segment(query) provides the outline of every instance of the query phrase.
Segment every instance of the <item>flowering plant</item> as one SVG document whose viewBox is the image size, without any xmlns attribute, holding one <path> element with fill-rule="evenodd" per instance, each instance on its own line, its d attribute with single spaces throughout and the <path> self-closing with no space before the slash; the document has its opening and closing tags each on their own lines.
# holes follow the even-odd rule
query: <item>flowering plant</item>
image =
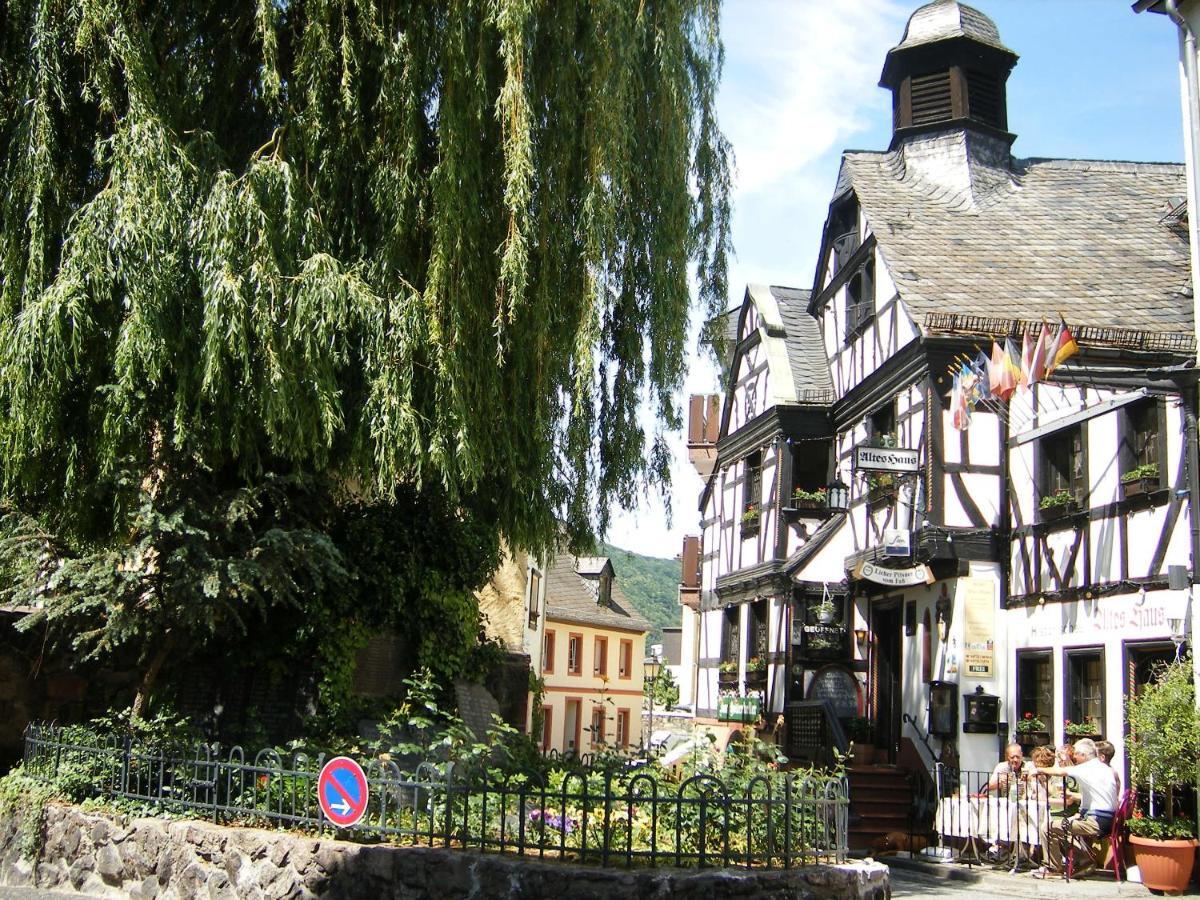
<svg viewBox="0 0 1200 900">
<path fill-rule="evenodd" d="M 1064 733 L 1069 736 L 1076 737 L 1089 737 L 1100 733 L 1100 729 L 1097 723 L 1092 718 L 1088 717 L 1081 722 L 1073 722 L 1069 719 L 1064 720 Z"/>
<path fill-rule="evenodd" d="M 551 810 L 541 809 L 535 809 L 529 813 L 529 821 L 531 826 L 539 826 L 552 828 L 569 835 L 578 827 L 578 823 L 571 817 L 567 815 L 561 815 Z"/>
<path fill-rule="evenodd" d="M 744 510 L 741 517 L 741 522 L 744 524 L 754 523 L 758 521 L 760 514 L 757 504 L 750 504 Z"/>
<path fill-rule="evenodd" d="M 757 656 L 752 656 L 747 662 L 747 671 L 756 673 L 765 671 L 767 667 L 767 663 L 764 658 Z"/>
<path fill-rule="evenodd" d="M 1126 823 L 1130 834 L 1134 836 L 1154 840 L 1190 840 L 1196 837 L 1196 825 L 1191 819 L 1179 813 L 1172 819 L 1145 816 L 1140 808 L 1135 810 Z"/>
<path fill-rule="evenodd" d="M 1046 726 L 1044 722 L 1032 712 L 1027 711 L 1020 720 L 1016 723 L 1016 731 L 1019 733 L 1039 732 L 1046 731 Z"/>
<path fill-rule="evenodd" d="M 736 660 L 727 660 L 720 663 L 718 667 L 719 674 L 737 674 L 738 670 L 738 664 Z"/>
</svg>

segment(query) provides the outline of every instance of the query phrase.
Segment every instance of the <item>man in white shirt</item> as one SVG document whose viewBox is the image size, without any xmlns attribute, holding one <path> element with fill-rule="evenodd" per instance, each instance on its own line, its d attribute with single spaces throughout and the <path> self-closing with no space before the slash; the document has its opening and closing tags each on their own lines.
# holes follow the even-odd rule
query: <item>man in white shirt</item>
<svg viewBox="0 0 1200 900">
<path fill-rule="evenodd" d="M 1038 772 L 1054 777 L 1070 777 L 1074 779 L 1082 796 L 1080 813 L 1065 820 L 1051 819 L 1041 828 L 1041 843 L 1046 855 L 1046 865 L 1034 873 L 1035 877 L 1045 877 L 1049 871 L 1060 872 L 1064 869 L 1064 855 L 1072 839 L 1079 838 L 1085 847 L 1109 834 L 1118 799 L 1118 783 L 1111 768 L 1098 758 L 1096 745 L 1091 739 L 1083 738 L 1074 744 L 1075 766 L 1038 767 Z"/>
</svg>

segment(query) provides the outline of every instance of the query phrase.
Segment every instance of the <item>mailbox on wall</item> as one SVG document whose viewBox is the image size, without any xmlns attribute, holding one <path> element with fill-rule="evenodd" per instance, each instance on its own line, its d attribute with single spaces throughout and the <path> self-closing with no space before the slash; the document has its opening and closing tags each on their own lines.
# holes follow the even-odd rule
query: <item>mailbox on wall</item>
<svg viewBox="0 0 1200 900">
<path fill-rule="evenodd" d="M 976 687 L 975 692 L 964 697 L 964 712 L 963 733 L 980 733 L 995 734 L 998 730 L 1000 697 L 984 692 L 982 685 Z"/>
<path fill-rule="evenodd" d="M 932 735 L 943 738 L 955 737 L 958 730 L 957 707 L 957 683 L 935 680 L 930 682 L 928 731 Z"/>
</svg>

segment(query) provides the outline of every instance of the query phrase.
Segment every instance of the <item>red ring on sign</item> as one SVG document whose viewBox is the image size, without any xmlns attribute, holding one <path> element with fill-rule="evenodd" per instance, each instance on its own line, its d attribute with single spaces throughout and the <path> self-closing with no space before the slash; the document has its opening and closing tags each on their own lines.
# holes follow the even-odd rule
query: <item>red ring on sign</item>
<svg viewBox="0 0 1200 900">
<path fill-rule="evenodd" d="M 358 823 L 366 813 L 369 797 L 369 790 L 365 773 L 358 763 L 348 757 L 334 757 L 323 766 L 318 777 L 318 800 L 323 814 L 330 822 L 339 827 L 348 828 Z"/>
</svg>

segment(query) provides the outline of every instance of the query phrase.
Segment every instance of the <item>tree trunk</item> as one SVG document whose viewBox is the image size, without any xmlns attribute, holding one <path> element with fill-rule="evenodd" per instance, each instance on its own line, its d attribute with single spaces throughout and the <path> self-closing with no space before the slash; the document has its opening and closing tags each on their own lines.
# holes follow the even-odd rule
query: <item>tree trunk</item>
<svg viewBox="0 0 1200 900">
<path fill-rule="evenodd" d="M 172 648 L 174 642 L 171 635 L 167 634 L 164 638 L 146 670 L 139 684 L 131 709 L 131 721 L 141 720 L 148 697 L 156 679 Z"/>
</svg>

